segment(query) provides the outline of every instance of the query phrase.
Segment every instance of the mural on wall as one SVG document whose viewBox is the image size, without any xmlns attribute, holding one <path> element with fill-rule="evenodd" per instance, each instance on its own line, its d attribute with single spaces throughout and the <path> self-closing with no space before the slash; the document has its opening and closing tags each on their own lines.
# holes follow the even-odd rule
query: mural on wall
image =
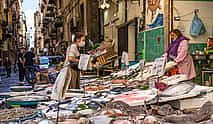
<svg viewBox="0 0 213 124">
<path fill-rule="evenodd" d="M 146 0 L 146 24 L 147 28 L 156 28 L 154 27 L 162 26 L 163 24 L 163 4 L 164 0 Z"/>
</svg>

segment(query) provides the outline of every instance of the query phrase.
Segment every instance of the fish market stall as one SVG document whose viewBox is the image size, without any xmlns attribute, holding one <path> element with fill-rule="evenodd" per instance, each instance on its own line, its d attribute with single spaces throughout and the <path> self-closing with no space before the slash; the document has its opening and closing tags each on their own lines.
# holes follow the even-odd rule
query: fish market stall
<svg viewBox="0 0 213 124">
<path fill-rule="evenodd" d="M 77 123 L 82 120 L 94 123 L 115 123 L 126 122 L 131 123 L 135 122 L 140 123 L 147 121 L 150 119 L 158 122 L 171 121 L 165 115 L 176 114 L 175 117 L 180 118 L 177 113 L 182 113 L 182 110 L 174 110 L 174 105 L 167 106 L 167 109 L 172 108 L 173 112 L 169 113 L 167 110 L 167 114 L 163 114 L 160 110 L 164 110 L 165 104 L 179 100 L 183 100 L 190 99 L 196 97 L 207 97 L 202 95 L 203 92 L 210 93 L 213 91 L 212 87 L 199 86 L 189 81 L 186 81 L 184 75 L 163 76 L 159 77 L 153 76 L 153 68 L 152 63 L 146 63 L 142 72 L 141 69 L 140 64 L 138 64 L 131 66 L 126 70 L 119 71 L 108 76 L 100 77 L 86 78 L 82 78 L 81 83 L 81 89 L 77 90 L 71 89 L 67 90 L 64 96 L 66 100 L 62 100 L 58 105 L 58 101 L 53 101 L 41 103 L 38 108 L 51 120 L 57 120 L 58 116 L 58 120 L 62 123 L 76 122 Z M 154 113 L 155 108 L 152 108 L 153 105 L 157 105 L 161 103 L 160 109 L 157 115 L 146 116 Z M 204 103 L 197 106 L 199 108 L 206 105 Z M 205 102 L 206 104 L 210 100 L 211 102 L 211 96 Z M 165 67 L 171 68 L 170 65 L 165 65 Z M 191 119 L 191 121 L 196 121 L 198 120 Z M 159 113 L 162 115 L 159 118 Z M 212 113 L 207 114 L 211 115 Z"/>
<path fill-rule="evenodd" d="M 197 85 L 190 81 L 185 81 L 185 75 L 174 75 L 170 76 L 162 75 L 162 70 L 152 70 L 156 68 L 155 62 L 146 63 L 142 66 L 140 62 L 131 66 L 127 69 L 112 73 L 110 75 L 101 77 L 93 76 L 86 78 L 86 76 L 81 77 L 81 89 L 64 89 L 62 81 L 66 78 L 58 79 L 57 78 L 54 84 L 36 84 L 32 90 L 24 92 L 15 92 L 10 94 L 2 93 L 1 95 L 10 97 L 3 97 L 3 103 L 12 104 L 20 102 L 26 105 L 32 103 L 37 105 L 36 109 L 45 116 L 43 116 L 36 120 L 36 122 L 61 123 L 72 123 L 81 124 L 85 123 L 104 124 L 131 123 L 142 124 L 151 121 L 158 123 L 176 123 L 176 120 L 183 124 L 185 119 L 197 123 L 208 121 L 212 121 L 211 117 L 213 110 L 212 97 L 213 99 L 213 88 L 204 86 Z M 184 112 L 187 108 L 181 101 L 189 102 L 195 98 L 202 98 L 202 102 L 187 107 L 195 110 L 190 113 Z M 59 76 L 66 76 L 66 68 L 63 68 L 59 74 Z M 172 63 L 166 63 L 164 70 L 171 68 Z M 200 119 L 191 118 L 192 115 L 197 117 L 200 116 Z M 208 107 L 211 111 L 207 111 L 205 107 Z M 199 113 L 201 111 L 207 115 Z"/>
</svg>

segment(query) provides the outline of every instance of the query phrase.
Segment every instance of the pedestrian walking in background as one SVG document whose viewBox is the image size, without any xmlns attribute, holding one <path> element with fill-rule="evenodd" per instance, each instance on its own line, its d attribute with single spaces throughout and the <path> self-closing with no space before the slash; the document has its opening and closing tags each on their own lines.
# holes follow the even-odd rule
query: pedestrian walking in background
<svg viewBox="0 0 213 124">
<path fill-rule="evenodd" d="M 11 76 L 11 62 L 8 57 L 6 57 L 4 63 L 5 69 L 6 67 L 7 77 L 9 77 Z"/>
<path fill-rule="evenodd" d="M 24 49 L 20 49 L 20 53 L 19 51 L 18 55 L 17 59 L 18 57 L 18 62 L 17 65 L 18 63 L 19 75 L 19 81 L 22 82 L 24 81 L 25 70 L 24 67 Z"/>
<path fill-rule="evenodd" d="M 34 69 L 34 61 L 36 58 L 34 57 L 36 57 L 34 52 L 34 48 L 31 48 L 30 51 L 26 52 L 24 56 L 25 64 L 24 63 L 25 69 L 25 77 L 27 82 L 32 84 L 35 76 Z"/>
</svg>

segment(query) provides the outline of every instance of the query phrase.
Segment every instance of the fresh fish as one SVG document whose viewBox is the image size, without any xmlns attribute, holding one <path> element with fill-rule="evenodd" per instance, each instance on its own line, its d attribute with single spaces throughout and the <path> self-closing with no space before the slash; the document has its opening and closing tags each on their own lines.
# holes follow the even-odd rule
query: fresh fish
<svg viewBox="0 0 213 124">
<path fill-rule="evenodd" d="M 178 83 L 186 80 L 186 75 L 180 74 L 176 75 L 174 75 L 169 77 L 165 77 L 167 78 L 161 80 L 161 82 L 163 82 L 170 86 L 171 85 L 173 85 L 178 84 Z"/>
<path fill-rule="evenodd" d="M 188 81 L 186 82 L 181 82 L 180 84 L 174 85 L 165 90 L 161 93 L 158 95 L 163 96 L 169 97 L 182 95 L 187 93 L 191 91 L 194 87 L 195 86 L 192 82 Z"/>
</svg>

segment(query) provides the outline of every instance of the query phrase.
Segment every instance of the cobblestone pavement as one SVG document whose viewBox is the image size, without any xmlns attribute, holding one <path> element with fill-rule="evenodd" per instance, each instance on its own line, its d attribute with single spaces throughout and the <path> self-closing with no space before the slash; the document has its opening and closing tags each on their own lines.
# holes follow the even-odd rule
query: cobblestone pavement
<svg viewBox="0 0 213 124">
<path fill-rule="evenodd" d="M 19 81 L 18 78 L 18 73 L 13 73 L 12 72 L 11 77 L 7 78 L 6 76 L 1 76 L 0 86 L 0 90 L 1 94 L 3 92 L 11 92 L 10 87 L 13 86 L 17 86 Z"/>
</svg>

